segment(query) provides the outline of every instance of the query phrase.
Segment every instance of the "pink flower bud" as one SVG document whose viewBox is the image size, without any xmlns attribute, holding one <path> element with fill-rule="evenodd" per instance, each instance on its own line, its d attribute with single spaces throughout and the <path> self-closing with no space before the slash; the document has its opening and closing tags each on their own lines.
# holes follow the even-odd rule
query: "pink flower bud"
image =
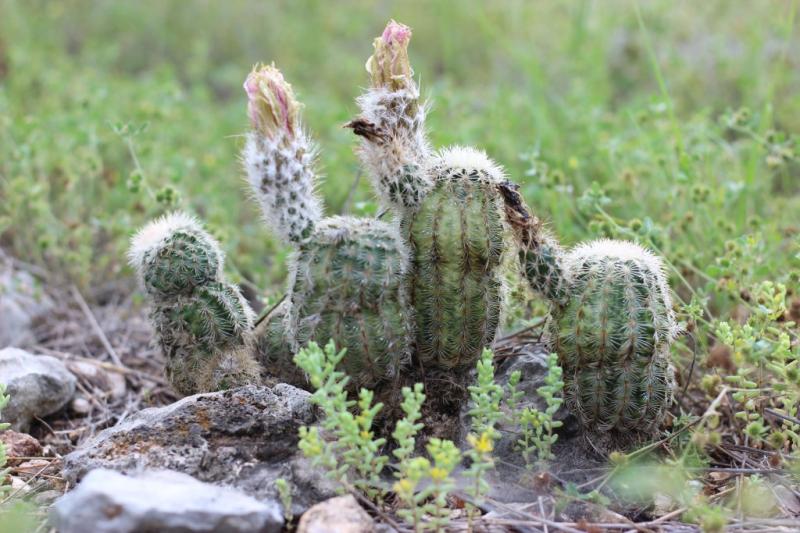
<svg viewBox="0 0 800 533">
<path fill-rule="evenodd" d="M 391 20 L 387 25 L 382 35 L 382 39 L 386 45 L 391 45 L 394 43 L 401 45 L 406 46 L 410 40 L 412 33 L 409 27 L 395 21 Z"/>
<path fill-rule="evenodd" d="M 248 98 L 248 114 L 253 128 L 260 133 L 271 138 L 281 131 L 290 136 L 294 135 L 297 129 L 298 113 L 300 105 L 295 98 L 290 84 L 285 81 L 281 72 L 273 65 L 256 65 L 245 81 L 243 86 Z"/>
<path fill-rule="evenodd" d="M 391 90 L 397 90 L 409 87 L 413 82 L 413 72 L 410 65 L 407 50 L 412 34 L 411 28 L 393 20 L 387 24 L 382 36 L 374 40 L 374 54 L 368 59 L 366 67 L 371 76 L 374 87 L 385 87 Z"/>
</svg>

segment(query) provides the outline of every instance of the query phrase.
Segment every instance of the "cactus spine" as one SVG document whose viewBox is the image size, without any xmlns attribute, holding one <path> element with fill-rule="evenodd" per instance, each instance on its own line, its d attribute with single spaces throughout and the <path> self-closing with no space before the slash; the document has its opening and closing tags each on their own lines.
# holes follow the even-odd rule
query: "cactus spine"
<svg viewBox="0 0 800 533">
<path fill-rule="evenodd" d="M 261 381 L 259 367 L 248 351 L 253 320 L 252 312 L 236 287 L 227 282 L 222 274 L 224 257 L 215 240 L 190 216 L 177 212 L 160 218 L 146 226 L 133 238 L 129 254 L 130 263 L 137 271 L 141 285 L 150 299 L 150 316 L 167 360 L 167 374 L 176 389 L 184 394 L 213 391 Z"/>
<path fill-rule="evenodd" d="M 322 344 L 333 338 L 339 348 L 347 348 L 347 353 L 341 364 L 350 377 L 352 387 L 371 386 L 397 377 L 399 368 L 408 360 L 410 323 L 403 282 L 407 260 L 405 249 L 392 226 L 380 221 L 347 217 L 321 218 L 322 207 L 314 193 L 315 181 L 313 150 L 299 120 L 299 106 L 290 87 L 274 67 L 257 67 L 245 83 L 253 132 L 249 134 L 243 154 L 244 163 L 254 195 L 258 198 L 268 222 L 295 250 L 290 267 L 289 297 L 281 320 L 286 332 L 286 342 L 293 352 L 311 341 Z M 276 338 L 274 317 L 264 332 L 271 340 Z M 275 347 L 274 343 L 268 341 L 257 344 L 264 348 Z M 263 358 L 273 358 L 274 354 L 261 354 Z"/>
<path fill-rule="evenodd" d="M 471 368 L 484 347 L 492 343 L 498 325 L 502 298 L 500 269 L 504 240 L 503 205 L 497 187 L 503 180 L 502 171 L 481 152 L 470 149 L 452 149 L 432 154 L 425 135 L 425 106 L 419 102 L 419 93 L 408 58 L 407 49 L 411 36 L 411 29 L 392 21 L 374 44 L 375 52 L 366 64 L 373 85 L 358 100 L 362 115 L 349 124 L 362 139 L 359 153 L 382 202 L 393 210 L 400 223 L 401 233 L 410 251 L 409 289 L 412 309 L 416 319 L 416 352 L 421 365 L 440 369 Z"/>
</svg>

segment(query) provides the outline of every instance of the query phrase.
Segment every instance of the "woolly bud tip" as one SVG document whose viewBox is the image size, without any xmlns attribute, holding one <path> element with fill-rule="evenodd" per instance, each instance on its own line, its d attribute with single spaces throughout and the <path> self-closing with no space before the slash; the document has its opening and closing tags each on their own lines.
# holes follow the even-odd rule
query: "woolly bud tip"
<svg viewBox="0 0 800 533">
<path fill-rule="evenodd" d="M 391 90 L 398 90 L 408 87 L 412 81 L 413 72 L 411 68 L 407 50 L 412 34 L 411 29 L 407 26 L 392 20 L 387 25 L 381 37 L 376 38 L 373 43 L 374 53 L 367 61 L 366 68 L 370 75 L 373 87 L 385 87 Z"/>
<path fill-rule="evenodd" d="M 272 138 L 281 131 L 293 136 L 297 129 L 298 113 L 301 105 L 295 98 L 291 85 L 286 82 L 281 72 L 274 65 L 261 65 L 257 64 L 248 76 L 243 85 L 248 97 L 248 113 L 253 129 L 267 137 Z"/>
</svg>

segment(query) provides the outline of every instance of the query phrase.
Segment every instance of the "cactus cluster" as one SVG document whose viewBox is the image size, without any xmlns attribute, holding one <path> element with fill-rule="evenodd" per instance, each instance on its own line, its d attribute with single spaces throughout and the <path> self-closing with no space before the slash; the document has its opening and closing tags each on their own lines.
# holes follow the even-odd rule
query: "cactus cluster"
<svg viewBox="0 0 800 533">
<path fill-rule="evenodd" d="M 251 126 L 242 155 L 248 182 L 270 228 L 292 248 L 286 299 L 255 325 L 252 312 L 236 288 L 224 280 L 221 249 L 193 218 L 174 213 L 149 225 L 133 239 L 130 258 L 151 301 L 151 316 L 168 360 L 169 375 L 178 390 L 187 394 L 257 381 L 259 365 L 264 374 L 301 385 L 303 377 L 292 363 L 292 355 L 312 340 L 323 345 L 330 339 L 347 352 L 339 364 L 350 378 L 350 386 L 398 391 L 402 380 L 449 382 L 457 386 L 438 395 L 441 403 L 459 404 L 466 396 L 466 378 L 484 349 L 493 343 L 503 308 L 504 260 L 510 250 L 518 254 L 523 272 L 533 288 L 551 302 L 550 341 L 563 368 L 567 403 L 591 432 L 646 431 L 660 423 L 671 401 L 673 378 L 668 352 L 677 330 L 662 265 L 654 255 L 632 244 L 601 240 L 566 251 L 530 214 L 514 184 L 505 179 L 503 170 L 481 151 L 459 147 L 434 151 L 428 142 L 425 127 L 426 111 L 407 56 L 411 29 L 392 21 L 374 42 L 374 52 L 366 64 L 371 84 L 357 100 L 361 114 L 348 124 L 360 139 L 359 155 L 384 210 L 391 215 L 384 220 L 343 216 L 323 217 L 323 204 L 317 195 L 316 148 L 301 123 L 301 106 L 289 85 L 275 66 L 256 66 L 244 83 Z"/>
</svg>

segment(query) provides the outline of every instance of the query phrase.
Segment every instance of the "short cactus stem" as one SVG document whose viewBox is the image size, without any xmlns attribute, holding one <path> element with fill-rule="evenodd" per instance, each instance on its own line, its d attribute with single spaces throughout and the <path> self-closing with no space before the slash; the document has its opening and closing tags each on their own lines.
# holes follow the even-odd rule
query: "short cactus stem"
<svg viewBox="0 0 800 533">
<path fill-rule="evenodd" d="M 253 323 L 253 313 L 237 288 L 225 280 L 222 272 L 224 256 L 216 242 L 193 217 L 177 212 L 153 221 L 133 237 L 129 258 L 149 299 L 151 319 L 167 361 L 167 375 L 176 390 L 184 394 L 193 394 L 260 382 L 260 369 L 250 353 L 250 333 Z"/>
<path fill-rule="evenodd" d="M 276 67 L 257 65 L 246 79 L 244 86 L 248 99 L 248 113 L 253 130 L 248 134 L 242 157 L 252 191 L 260 204 L 267 223 L 287 243 L 297 244 L 309 235 L 322 214 L 322 205 L 315 192 L 316 182 L 315 162 L 316 150 L 300 123 L 299 113 L 301 105 L 296 99 L 291 87 Z"/>
<path fill-rule="evenodd" d="M 374 53 L 367 62 L 366 67 L 371 79 L 371 87 L 357 99 L 362 115 L 348 124 L 362 139 L 359 155 L 383 203 L 389 206 L 414 209 L 420 202 L 430 184 L 424 168 L 431 152 L 425 131 L 426 108 L 419 101 L 419 90 L 414 80 L 407 49 L 412 33 L 407 26 L 391 21 L 381 36 L 374 40 Z"/>
<path fill-rule="evenodd" d="M 408 256 L 395 227 L 382 221 L 345 217 L 330 217 L 320 222 L 313 235 L 302 244 L 296 255 L 292 269 L 291 296 L 292 328 L 299 348 L 312 341 L 323 342 L 333 339 L 338 347 L 348 350 L 340 366 L 350 377 L 353 390 L 395 380 L 401 368 L 409 362 L 412 327 L 404 282 Z"/>
<path fill-rule="evenodd" d="M 674 385 L 674 371 L 670 361 L 670 347 L 678 332 L 668 286 L 660 258 L 633 243 L 600 239 L 577 247 L 563 257 L 564 282 L 568 296 L 562 304 L 554 306 L 550 328 L 551 338 L 563 369 L 567 404 L 590 432 L 630 432 L 642 434 L 650 432 L 660 424 L 672 402 Z"/>
<path fill-rule="evenodd" d="M 500 185 L 499 189 L 504 201 L 507 222 L 513 233 L 517 243 L 519 260 L 522 270 L 532 289 L 553 303 L 561 303 L 566 296 L 564 282 L 563 262 L 564 252 L 558 241 L 544 227 L 539 218 L 532 214 L 519 191 L 519 186 L 507 180 Z"/>
<path fill-rule="evenodd" d="M 195 218 L 182 212 L 174 212 L 157 219 L 143 227 L 132 239 L 128 255 L 131 266 L 136 270 L 142 286 L 147 294 L 155 298 L 171 298 L 177 295 L 191 293 L 194 288 L 221 279 L 224 259 L 218 244 L 201 226 Z"/>
<path fill-rule="evenodd" d="M 555 238 L 544 231 L 540 231 L 535 241 L 531 241 L 526 247 L 520 249 L 519 256 L 525 277 L 529 280 L 532 289 L 550 301 L 559 303 L 563 301 L 566 296 L 563 275 L 563 264 L 564 250 Z"/>
</svg>

